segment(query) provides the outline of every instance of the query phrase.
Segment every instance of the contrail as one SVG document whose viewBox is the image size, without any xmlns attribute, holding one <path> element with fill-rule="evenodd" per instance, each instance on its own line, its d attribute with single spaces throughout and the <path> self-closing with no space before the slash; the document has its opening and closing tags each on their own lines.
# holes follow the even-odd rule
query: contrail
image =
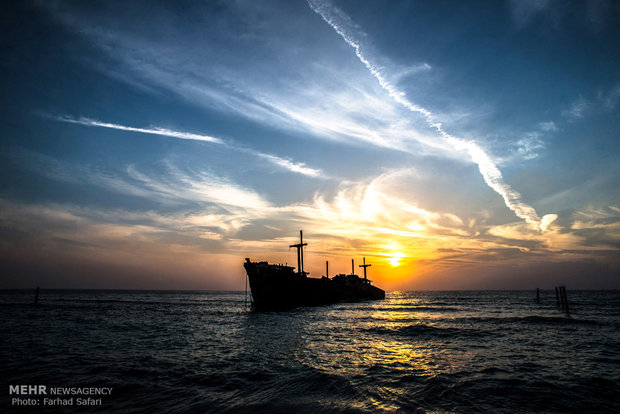
<svg viewBox="0 0 620 414">
<path fill-rule="evenodd" d="M 225 146 L 229 148 L 248 153 L 266 160 L 277 166 L 292 172 L 317 178 L 326 178 L 321 170 L 315 169 L 308 167 L 303 163 L 297 163 L 287 159 L 279 157 L 275 155 L 261 152 L 245 147 L 239 146 L 225 141 L 219 138 L 210 136 L 181 131 L 177 131 L 158 127 L 148 128 L 140 128 L 99 121 L 87 118 L 80 118 L 76 119 L 68 116 L 51 116 L 53 120 L 93 127 L 99 127 L 148 134 L 165 136 L 173 138 L 190 140 L 208 142 Z"/>
<path fill-rule="evenodd" d="M 364 54 L 360 42 L 356 40 L 353 34 L 354 30 L 346 28 L 353 25 L 349 17 L 340 10 L 323 0 L 307 0 L 311 9 L 320 16 L 343 38 L 345 42 L 353 48 L 357 57 L 377 80 L 382 88 L 397 102 L 412 112 L 418 113 L 424 117 L 428 125 L 437 131 L 447 143 L 454 148 L 468 153 L 473 162 L 477 164 L 480 172 L 487 184 L 502 197 L 507 207 L 514 212 L 516 216 L 544 231 L 558 216 L 554 214 L 547 215 L 541 220 L 534 208 L 521 201 L 521 195 L 504 182 L 501 172 L 485 151 L 474 142 L 455 137 L 444 130 L 441 123 L 437 122 L 430 111 L 413 103 L 407 99 L 405 93 L 399 90 L 389 82 L 380 70 Z"/>
<path fill-rule="evenodd" d="M 77 124 L 87 126 L 91 126 L 107 128 L 133 132 L 137 132 L 146 134 L 159 135 L 175 138 L 209 142 L 219 144 L 225 144 L 221 139 L 205 135 L 201 135 L 192 133 L 175 131 L 162 128 L 140 128 L 98 121 L 87 118 L 82 118 L 76 119 L 68 117 L 54 117 L 54 119 L 64 122 Z"/>
</svg>

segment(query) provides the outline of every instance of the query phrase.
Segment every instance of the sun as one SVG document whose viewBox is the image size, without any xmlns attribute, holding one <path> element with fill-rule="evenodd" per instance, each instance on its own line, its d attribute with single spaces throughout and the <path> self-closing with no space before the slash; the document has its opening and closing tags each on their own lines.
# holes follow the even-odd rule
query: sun
<svg viewBox="0 0 620 414">
<path fill-rule="evenodd" d="M 387 260 L 393 267 L 396 267 L 400 265 L 400 261 L 406 256 L 404 254 L 398 251 L 391 253 Z"/>
</svg>

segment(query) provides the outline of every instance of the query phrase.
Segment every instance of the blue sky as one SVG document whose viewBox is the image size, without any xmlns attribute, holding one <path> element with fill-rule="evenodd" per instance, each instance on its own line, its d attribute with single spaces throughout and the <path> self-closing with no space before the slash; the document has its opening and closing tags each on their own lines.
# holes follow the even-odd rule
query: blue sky
<svg viewBox="0 0 620 414">
<path fill-rule="evenodd" d="M 28 1 L 2 5 L 3 35 L 1 39 L 2 113 L 0 155 L 1 261 L 3 286 L 199 289 L 240 289 L 244 287 L 243 257 L 293 263 L 296 256 L 288 248 L 302 228 L 308 240 L 306 266 L 313 276 L 320 276 L 326 259 L 334 271 L 347 271 L 351 258 L 373 261 L 374 280 L 387 289 L 477 289 L 553 287 L 559 283 L 580 288 L 620 288 L 620 145 L 618 125 L 620 106 L 620 7 L 613 2 L 513 1 L 500 2 L 314 1 L 109 2 Z"/>
</svg>

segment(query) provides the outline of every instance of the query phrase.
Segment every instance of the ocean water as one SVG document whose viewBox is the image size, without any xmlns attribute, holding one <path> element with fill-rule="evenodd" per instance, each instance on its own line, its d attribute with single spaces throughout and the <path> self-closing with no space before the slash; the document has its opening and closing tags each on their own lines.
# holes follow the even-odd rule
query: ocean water
<svg viewBox="0 0 620 414">
<path fill-rule="evenodd" d="M 333 305 L 278 313 L 251 313 L 246 306 L 242 292 L 86 291 L 41 291 L 38 307 L 31 304 L 34 292 L 0 291 L 1 332 L 2 412 L 122 412 L 307 413 L 446 412 L 464 413 L 577 412 L 620 412 L 620 292 L 568 291 L 570 318 L 558 311 L 553 291 L 543 291 L 540 304 L 535 303 L 535 292 L 389 292 L 383 301 Z M 100 396 L 100 405 L 88 406 L 57 406 L 43 405 L 43 395 L 20 396 L 39 401 L 39 406 L 14 405 L 10 385 L 46 385 L 48 394 L 52 388 L 112 388 L 110 395 Z"/>
</svg>

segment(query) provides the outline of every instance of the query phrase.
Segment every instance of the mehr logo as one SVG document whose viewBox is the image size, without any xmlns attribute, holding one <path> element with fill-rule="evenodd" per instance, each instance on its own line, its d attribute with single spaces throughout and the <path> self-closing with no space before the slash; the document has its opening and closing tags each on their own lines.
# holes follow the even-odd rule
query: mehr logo
<svg viewBox="0 0 620 414">
<path fill-rule="evenodd" d="M 44 385 L 9 385 L 9 394 L 11 395 L 15 394 L 20 395 L 47 395 L 47 387 Z"/>
</svg>

